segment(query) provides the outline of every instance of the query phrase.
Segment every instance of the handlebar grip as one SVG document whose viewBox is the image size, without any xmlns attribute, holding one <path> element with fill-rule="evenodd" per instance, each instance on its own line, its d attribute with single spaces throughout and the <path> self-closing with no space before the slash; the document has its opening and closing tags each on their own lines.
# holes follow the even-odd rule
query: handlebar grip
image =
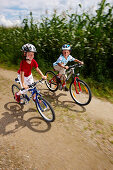
<svg viewBox="0 0 113 170">
<path fill-rule="evenodd" d="M 29 88 L 33 88 L 38 82 L 41 82 L 41 84 L 44 79 L 42 79 L 38 81 L 33 83 L 30 85 L 28 85 Z M 24 88 L 21 89 L 22 91 L 26 89 Z"/>
</svg>

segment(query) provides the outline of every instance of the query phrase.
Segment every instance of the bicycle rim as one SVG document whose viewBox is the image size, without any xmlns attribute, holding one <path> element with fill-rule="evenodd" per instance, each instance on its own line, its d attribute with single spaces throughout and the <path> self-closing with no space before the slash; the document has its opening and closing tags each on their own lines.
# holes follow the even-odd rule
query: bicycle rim
<svg viewBox="0 0 113 170">
<path fill-rule="evenodd" d="M 55 73 L 51 71 L 47 71 L 45 74 L 47 77 L 46 82 L 45 80 L 46 85 L 49 89 L 49 90 L 54 92 L 55 91 L 58 89 L 58 85 Z"/>
<path fill-rule="evenodd" d="M 86 83 L 79 79 L 78 79 L 76 83 L 76 87 L 75 88 L 74 81 L 70 84 L 70 92 L 71 96 L 75 102 L 79 105 L 83 106 L 89 104 L 91 100 L 91 91 L 87 84 Z"/>
<path fill-rule="evenodd" d="M 37 109 L 42 117 L 44 117 L 42 118 L 48 122 L 53 122 L 55 119 L 55 115 L 54 111 L 52 107 L 48 101 L 42 97 L 38 97 L 36 101 L 36 105 Z"/>
</svg>

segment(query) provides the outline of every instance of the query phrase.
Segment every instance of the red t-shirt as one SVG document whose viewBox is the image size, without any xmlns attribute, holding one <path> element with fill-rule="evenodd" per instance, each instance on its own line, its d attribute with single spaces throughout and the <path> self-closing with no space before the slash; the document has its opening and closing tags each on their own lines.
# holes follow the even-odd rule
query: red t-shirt
<svg viewBox="0 0 113 170">
<path fill-rule="evenodd" d="M 31 75 L 31 71 L 33 67 L 36 68 L 38 67 L 38 63 L 33 59 L 32 58 L 31 64 L 29 64 L 25 61 L 27 60 L 22 60 L 20 64 L 20 69 L 18 71 L 19 75 L 21 70 L 22 71 L 24 72 L 24 76 L 27 77 L 30 75 Z"/>
</svg>

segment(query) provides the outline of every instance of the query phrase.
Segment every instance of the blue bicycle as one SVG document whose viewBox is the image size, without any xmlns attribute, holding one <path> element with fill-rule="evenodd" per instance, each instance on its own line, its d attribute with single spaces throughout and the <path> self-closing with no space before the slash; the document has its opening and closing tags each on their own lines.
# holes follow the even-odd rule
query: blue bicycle
<svg viewBox="0 0 113 170">
<path fill-rule="evenodd" d="M 20 104 L 25 104 L 29 103 L 29 102 L 31 98 L 35 103 L 36 107 L 38 111 L 45 121 L 49 122 L 53 122 L 55 119 L 55 115 L 54 111 L 52 107 L 48 101 L 42 97 L 39 90 L 37 90 L 36 85 L 36 84 L 40 82 L 41 84 L 42 80 L 39 80 L 39 81 L 32 83 L 34 84 L 29 85 L 28 93 L 29 91 L 30 93 L 30 95 L 24 94 L 23 93 L 20 97 Z M 15 93 L 21 91 L 19 90 L 23 90 L 25 89 L 21 89 L 17 86 L 19 85 L 13 84 L 12 87 L 12 92 L 15 100 Z M 17 77 L 15 80 L 16 83 L 19 83 L 19 81 Z M 34 96 L 34 94 L 36 99 L 34 100 L 33 100 Z"/>
</svg>

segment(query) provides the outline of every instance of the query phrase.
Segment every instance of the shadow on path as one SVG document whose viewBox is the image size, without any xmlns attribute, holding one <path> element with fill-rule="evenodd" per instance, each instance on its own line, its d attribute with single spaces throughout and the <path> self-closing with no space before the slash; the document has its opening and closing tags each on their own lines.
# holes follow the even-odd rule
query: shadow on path
<svg viewBox="0 0 113 170">
<path fill-rule="evenodd" d="M 31 130 L 35 132 L 42 133 L 49 131 L 51 127 L 51 124 L 48 122 L 44 121 L 41 117 L 35 116 L 36 117 L 31 117 L 27 120 L 24 120 L 24 115 L 29 112 L 37 112 L 37 110 L 33 109 L 31 109 L 31 108 L 26 111 L 24 111 L 24 106 L 19 104 L 15 102 L 9 102 L 5 104 L 4 107 L 7 111 L 7 112 L 2 113 L 3 117 L 0 120 L 0 135 L 6 135 L 17 132 L 19 130 L 23 128 L 27 127 Z M 12 127 L 8 129 L 9 126 L 11 126 Z"/>
<path fill-rule="evenodd" d="M 82 106 L 77 105 L 73 100 L 72 98 L 72 101 L 68 100 L 69 94 L 69 92 L 66 93 L 60 92 L 58 95 L 57 92 L 52 92 L 46 89 L 43 89 L 41 92 L 41 93 L 44 97 L 45 98 L 54 106 L 54 110 L 56 107 L 68 108 L 68 110 L 78 113 L 81 113 L 79 112 L 84 113 L 86 110 L 86 108 Z"/>
</svg>

